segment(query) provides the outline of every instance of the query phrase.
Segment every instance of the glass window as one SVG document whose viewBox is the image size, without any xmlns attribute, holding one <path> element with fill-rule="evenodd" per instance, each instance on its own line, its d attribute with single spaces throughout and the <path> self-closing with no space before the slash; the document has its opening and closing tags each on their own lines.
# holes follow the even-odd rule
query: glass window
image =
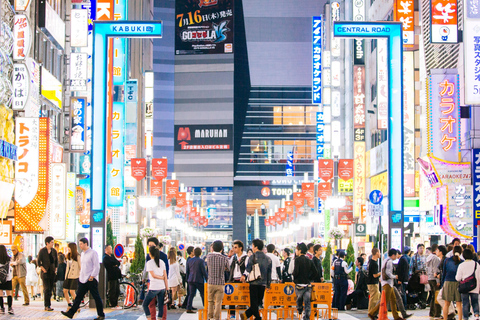
<svg viewBox="0 0 480 320">
<path fill-rule="evenodd" d="M 304 125 L 305 123 L 304 118 L 305 120 L 305 111 L 304 107 L 285 106 L 287 107 L 283 107 L 283 124 L 286 125 Z"/>
<path fill-rule="evenodd" d="M 274 116 L 273 123 L 275 125 L 282 125 L 282 107 L 278 106 L 273 108 L 273 118 Z"/>
</svg>

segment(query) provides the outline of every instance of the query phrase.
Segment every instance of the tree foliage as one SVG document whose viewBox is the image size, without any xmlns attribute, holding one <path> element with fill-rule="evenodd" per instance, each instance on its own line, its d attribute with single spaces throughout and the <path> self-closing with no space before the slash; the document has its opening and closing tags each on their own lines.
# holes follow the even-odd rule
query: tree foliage
<svg viewBox="0 0 480 320">
<path fill-rule="evenodd" d="M 332 250 L 330 242 L 328 242 L 327 247 L 325 252 L 325 256 L 322 262 L 322 265 L 324 273 L 324 280 L 326 281 L 330 280 L 331 274 L 331 260 Z"/>
<path fill-rule="evenodd" d="M 112 246 L 113 249 L 115 246 L 115 240 L 113 234 L 112 223 L 110 217 L 107 218 L 106 231 L 106 244 Z"/>
<path fill-rule="evenodd" d="M 134 258 L 130 268 L 130 272 L 133 273 L 139 273 L 144 269 L 145 263 L 145 253 L 143 245 L 142 240 L 138 235 L 135 243 L 135 247 Z"/>
<path fill-rule="evenodd" d="M 350 239 L 349 243 L 347 247 L 345 262 L 346 260 L 347 265 L 350 265 L 351 262 L 355 263 L 355 253 L 351 238 Z M 350 275 L 350 279 L 355 282 L 355 268 L 353 268 L 349 275 Z"/>
</svg>

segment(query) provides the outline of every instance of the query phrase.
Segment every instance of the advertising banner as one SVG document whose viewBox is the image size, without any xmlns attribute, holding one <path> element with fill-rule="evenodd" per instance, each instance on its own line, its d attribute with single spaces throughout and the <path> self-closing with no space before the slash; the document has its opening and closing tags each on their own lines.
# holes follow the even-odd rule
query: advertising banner
<svg viewBox="0 0 480 320">
<path fill-rule="evenodd" d="M 472 204 L 473 189 L 471 185 L 456 185 L 448 184 L 448 222 L 453 231 L 463 238 L 469 239 L 473 239 L 473 202 Z"/>
<path fill-rule="evenodd" d="M 157 180 L 161 180 L 167 177 L 168 169 L 168 162 L 166 158 L 158 158 L 156 159 L 152 159 L 152 176 Z"/>
<path fill-rule="evenodd" d="M 14 5 L 15 12 L 16 11 L 26 11 L 30 4 L 31 0 L 15 0 Z"/>
<path fill-rule="evenodd" d="M 49 208 L 49 227 L 50 233 L 55 239 L 64 240 L 66 235 L 66 193 L 67 189 L 66 182 L 66 164 L 62 163 L 52 163 L 50 166 L 50 185 Z"/>
<path fill-rule="evenodd" d="M 2 243 L 4 245 L 8 245 L 12 244 L 12 221 L 10 220 L 2 220 L 0 223 L 0 243 Z"/>
<path fill-rule="evenodd" d="M 286 170 L 286 176 L 288 177 L 292 177 L 294 174 L 294 168 L 293 164 L 294 158 L 293 151 L 288 151 L 287 155 Z"/>
<path fill-rule="evenodd" d="M 206 54 L 233 53 L 233 47 L 234 9 L 233 0 L 181 0 L 175 2 L 176 13 L 175 32 L 175 55 Z"/>
<path fill-rule="evenodd" d="M 177 200 L 176 207 L 179 208 L 183 208 L 187 205 L 186 194 L 185 192 L 178 192 L 176 200 Z"/>
<path fill-rule="evenodd" d="M 287 215 L 290 216 L 294 214 L 294 202 L 292 201 L 285 201 L 285 207 Z"/>
<path fill-rule="evenodd" d="M 363 39 L 354 39 L 354 65 L 364 65 L 365 63 L 365 40 Z"/>
<path fill-rule="evenodd" d="M 132 177 L 139 181 L 145 177 L 146 175 L 147 167 L 146 160 L 142 158 L 133 158 L 135 159 L 131 159 L 131 173 Z"/>
<path fill-rule="evenodd" d="M 86 192 L 84 188 L 76 186 L 75 197 L 75 206 L 76 214 L 79 215 L 83 214 L 86 210 Z"/>
<path fill-rule="evenodd" d="M 113 102 L 112 129 L 112 148 L 111 153 L 112 163 L 107 165 L 107 205 L 111 207 L 123 206 L 125 189 L 124 184 L 124 149 L 123 145 L 124 141 L 124 122 L 125 116 L 124 111 L 125 103 L 117 102 Z"/>
<path fill-rule="evenodd" d="M 135 198 L 128 198 L 127 201 L 127 223 L 136 223 L 137 217 L 136 218 L 137 213 L 136 200 Z"/>
<path fill-rule="evenodd" d="M 414 61 L 414 53 L 411 51 L 404 51 L 403 56 L 403 86 L 404 90 L 403 94 L 404 120 L 404 130 L 403 128 L 404 136 L 404 197 L 415 197 L 415 92 Z"/>
<path fill-rule="evenodd" d="M 321 104 L 322 102 L 322 51 L 322 16 L 314 16 L 312 19 L 312 37 L 313 35 L 312 44 L 312 54 L 313 60 L 312 65 L 313 69 L 312 74 L 312 104 Z"/>
<path fill-rule="evenodd" d="M 16 63 L 13 65 L 12 84 L 13 88 L 12 103 L 12 109 L 18 111 L 24 110 L 25 107 L 28 100 L 29 95 L 30 83 L 30 79 L 28 70 L 25 64 L 21 63 Z"/>
<path fill-rule="evenodd" d="M 88 57 L 87 53 L 78 53 L 72 52 L 70 55 L 70 87 L 71 91 L 87 91 L 87 72 L 88 60 L 87 62 Z"/>
<path fill-rule="evenodd" d="M 477 0 L 466 0 L 464 8 L 464 28 L 463 32 L 464 52 L 464 75 L 465 79 L 464 84 L 464 99 L 466 105 L 476 105 L 480 104 L 480 68 L 476 67 L 480 64 L 480 47 L 478 44 L 478 40 L 480 37 L 480 8 L 479 10 L 480 2 Z"/>
<path fill-rule="evenodd" d="M 150 183 L 150 195 L 152 196 L 161 197 L 163 193 L 163 181 L 157 180 L 151 180 Z"/>
<path fill-rule="evenodd" d="M 31 58 L 26 58 L 26 64 L 29 72 L 30 80 L 30 86 L 29 90 L 28 99 L 25 109 L 25 117 L 39 117 L 40 115 L 39 108 L 40 110 L 39 94 L 40 96 L 40 64 Z"/>
<path fill-rule="evenodd" d="M 24 60 L 28 56 L 32 42 L 32 38 L 31 31 L 28 19 L 26 15 L 22 14 L 18 14 L 14 16 L 14 21 L 13 34 L 14 38 L 13 47 L 13 60 Z"/>
<path fill-rule="evenodd" d="M 474 236 L 477 236 L 477 227 L 480 221 L 480 149 L 472 149 L 472 163 L 471 161 L 472 169 L 473 195 L 474 225 Z"/>
<path fill-rule="evenodd" d="M 340 159 L 338 162 L 338 177 L 343 180 L 347 181 L 353 178 L 354 174 L 353 165 L 354 167 L 354 160 L 352 159 Z"/>
<path fill-rule="evenodd" d="M 430 30 L 431 38 L 431 42 L 434 43 L 444 44 L 445 43 L 458 43 L 458 32 L 457 17 L 458 11 L 457 4 L 457 0 L 431 0 L 431 32 Z"/>
<path fill-rule="evenodd" d="M 354 112 L 354 129 L 361 128 L 365 128 L 366 115 L 365 104 L 365 66 L 354 66 L 353 84 L 354 88 L 353 104 Z"/>
<path fill-rule="evenodd" d="M 178 194 L 179 190 L 179 180 L 167 180 L 166 185 L 166 195 L 167 201 L 171 201 L 172 198 L 176 198 Z"/>
<path fill-rule="evenodd" d="M 297 209 L 303 206 L 304 204 L 304 200 L 305 200 L 302 192 L 294 192 L 293 195 L 293 199 L 294 205 Z"/>
<path fill-rule="evenodd" d="M 355 217 L 359 217 L 361 212 L 361 208 L 365 203 L 366 192 L 365 185 L 365 142 L 354 142 L 354 198 L 353 211 Z"/>
<path fill-rule="evenodd" d="M 65 222 L 66 224 L 66 228 L 65 233 L 66 231 L 65 240 L 68 241 L 75 241 L 75 237 L 76 235 L 75 231 L 76 219 L 75 197 L 76 185 L 75 187 L 76 181 L 76 173 L 72 172 L 67 172 L 66 185 L 67 185 L 66 196 L 66 218 Z"/>
<path fill-rule="evenodd" d="M 49 118 L 16 118 L 16 144 L 19 148 L 18 153 L 18 161 L 15 167 L 15 175 L 17 182 L 15 192 L 15 232 L 40 232 L 44 231 L 39 225 L 46 212 L 49 193 L 49 182 L 48 184 L 50 161 L 49 162 L 50 150 L 50 136 L 51 128 Z"/>
<path fill-rule="evenodd" d="M 71 47 L 86 47 L 88 44 L 88 13 L 87 9 L 72 9 L 70 17 L 71 17 L 71 38 L 70 36 L 71 42 Z"/>
<path fill-rule="evenodd" d="M 202 151 L 225 150 L 231 150 L 233 143 L 233 125 L 175 125 L 174 133 L 175 141 L 174 151 Z"/>
<path fill-rule="evenodd" d="M 307 200 L 310 199 L 314 198 L 315 193 L 314 191 L 314 187 L 315 187 L 314 183 L 302 183 L 302 190 L 303 198 Z"/>
<path fill-rule="evenodd" d="M 428 152 L 441 159 L 454 162 L 460 161 L 460 143 L 459 139 L 460 127 L 460 112 L 459 77 L 457 73 L 447 73 L 444 69 L 433 70 L 427 83 L 427 113 L 428 119 L 427 124 L 428 134 L 427 132 Z"/>
<path fill-rule="evenodd" d="M 414 29 L 415 25 L 414 16 L 414 0 L 395 0 L 394 5 L 394 21 L 402 22 L 403 26 L 403 41 L 404 45 L 411 46 L 415 44 L 415 38 Z"/>
<path fill-rule="evenodd" d="M 325 156 L 325 147 L 324 149 L 325 142 L 324 144 L 325 139 L 324 130 L 325 132 L 324 116 L 323 111 L 318 111 L 316 114 L 316 159 L 319 160 L 324 158 Z"/>
<path fill-rule="evenodd" d="M 332 195 L 331 183 L 319 183 L 318 186 L 318 197 L 323 200 L 324 200 L 328 199 L 326 198 Z"/>
<path fill-rule="evenodd" d="M 321 179 L 326 182 L 333 178 L 334 172 L 334 164 L 332 159 L 320 159 L 318 163 L 318 168 L 319 172 L 318 176 L 320 180 Z"/>
<path fill-rule="evenodd" d="M 63 89 L 62 83 L 59 82 L 56 77 L 55 77 L 46 69 L 43 66 L 41 69 L 41 94 L 46 98 L 53 104 L 61 110 L 62 108 L 62 87 Z"/>
<path fill-rule="evenodd" d="M 86 152 L 86 131 L 87 129 L 86 124 L 87 114 L 86 116 L 87 104 L 87 97 L 71 97 L 70 110 L 71 108 L 71 126 L 70 149 L 71 152 Z"/>
<path fill-rule="evenodd" d="M 377 39 L 377 108 L 378 112 L 377 119 L 378 123 L 377 125 L 378 129 L 384 130 L 387 129 L 388 119 L 388 96 L 389 92 L 388 87 L 388 80 L 387 41 L 386 39 Z"/>
</svg>

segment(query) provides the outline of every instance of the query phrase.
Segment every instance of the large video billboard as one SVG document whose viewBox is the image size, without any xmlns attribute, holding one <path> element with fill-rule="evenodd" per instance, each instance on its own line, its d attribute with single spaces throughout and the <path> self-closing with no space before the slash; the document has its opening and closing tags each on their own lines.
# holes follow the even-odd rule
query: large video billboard
<svg viewBox="0 0 480 320">
<path fill-rule="evenodd" d="M 181 55 L 219 53 L 233 53 L 233 0 L 176 0 L 175 53 Z"/>
</svg>

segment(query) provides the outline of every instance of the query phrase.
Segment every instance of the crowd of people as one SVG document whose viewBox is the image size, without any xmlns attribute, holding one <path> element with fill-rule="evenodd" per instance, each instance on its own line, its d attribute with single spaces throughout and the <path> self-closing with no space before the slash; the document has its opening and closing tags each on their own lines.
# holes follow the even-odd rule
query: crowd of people
<svg viewBox="0 0 480 320">
<path fill-rule="evenodd" d="M 259 310 L 263 303 L 265 292 L 272 283 L 294 282 L 298 316 L 306 320 L 310 318 L 311 310 L 312 282 L 324 282 L 321 245 L 299 243 L 293 254 L 288 247 L 278 251 L 274 244 L 264 245 L 263 240 L 254 239 L 248 250 L 240 240 L 233 241 L 231 250 L 226 254 L 222 240 L 211 243 L 209 253 L 205 255 L 201 248 L 190 246 L 186 248 L 186 261 L 182 252 L 171 246 L 167 254 L 163 252 L 163 245 L 156 237 L 147 239 L 148 249 L 139 300 L 147 318 L 165 320 L 168 309 L 185 308 L 187 313 L 196 313 L 193 302 L 198 290 L 202 303 L 208 299 L 208 319 L 220 320 L 225 283 L 249 283 L 250 305 L 239 317 L 244 320 L 252 316 L 257 320 L 261 319 Z M 339 310 L 354 309 L 367 309 L 370 320 L 376 320 L 380 309 L 381 291 L 390 307 L 395 320 L 408 319 L 412 314 L 407 313 L 407 309 L 430 307 L 429 314 L 431 319 L 453 320 L 457 314 L 459 320 L 474 318 L 479 319 L 479 303 L 480 275 L 479 256 L 471 245 L 461 244 L 460 239 L 455 239 L 447 246 L 434 244 L 429 248 L 419 243 L 415 253 L 407 246 L 403 252 L 392 248 L 382 257 L 378 248 L 373 248 L 369 257 L 362 253 L 349 265 L 345 260 L 346 252 L 338 249 L 330 263 L 334 293 L 332 307 Z M 90 292 L 97 309 L 97 320 L 103 320 L 105 316 L 103 303 L 98 290 L 100 263 L 97 253 L 89 247 L 88 238 L 79 239 L 79 250 L 76 243 L 68 243 L 66 255 L 57 251 L 53 237 L 45 237 L 45 245 L 34 260 L 31 256 L 27 258 L 13 245 L 11 258 L 4 245 L 0 245 L 0 314 L 5 314 L 3 294 L 7 296 L 8 314 L 13 315 L 12 301 L 21 289 L 25 306 L 29 306 L 30 300 L 39 298 L 36 288 L 41 288 L 45 311 L 53 311 L 50 300 L 64 298 L 67 310 L 61 313 L 68 318 L 73 318 L 86 294 Z M 126 256 L 120 261 L 112 255 L 112 247 L 107 244 L 102 262 L 106 270 L 107 290 L 109 308 L 122 309 L 118 304 L 120 278 L 129 275 L 130 261 Z M 229 311 L 230 318 L 235 319 L 235 305 Z M 208 296 L 204 297 L 205 282 L 209 285 Z"/>
</svg>

